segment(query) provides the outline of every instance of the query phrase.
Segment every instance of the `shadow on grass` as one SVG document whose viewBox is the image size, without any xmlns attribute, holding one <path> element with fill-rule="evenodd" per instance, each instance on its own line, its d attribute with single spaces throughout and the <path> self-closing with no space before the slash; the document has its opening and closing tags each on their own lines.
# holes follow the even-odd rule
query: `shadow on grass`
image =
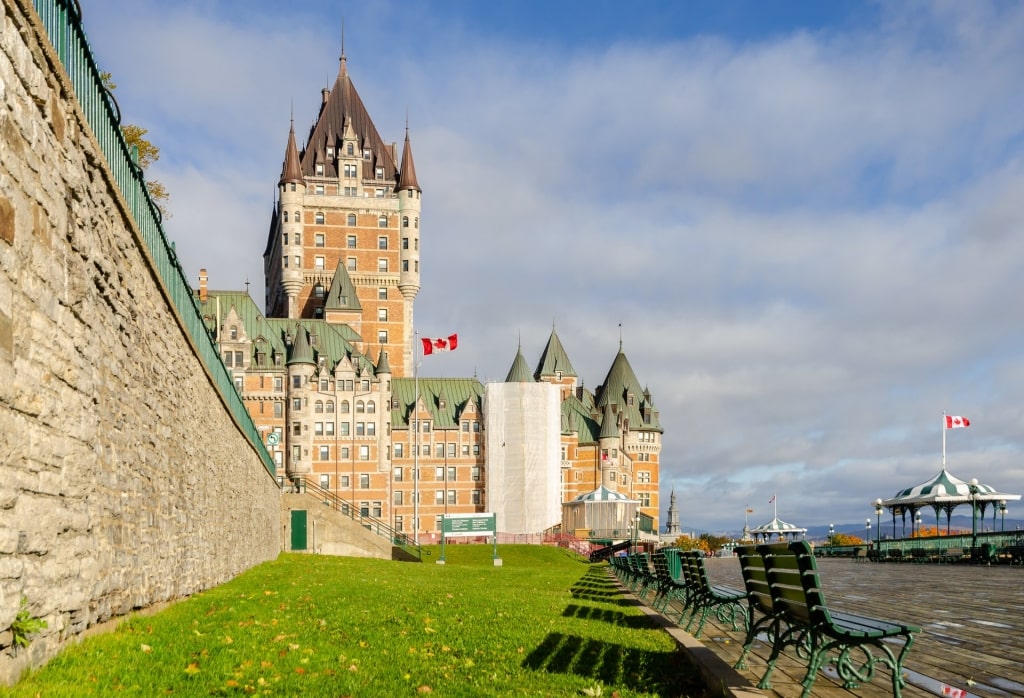
<svg viewBox="0 0 1024 698">
<path fill-rule="evenodd" d="M 563 612 L 562 616 L 605 622 L 613 625 L 631 628 L 655 628 L 655 624 L 645 615 L 628 615 L 620 611 L 590 606 L 571 604 Z"/>
<path fill-rule="evenodd" d="M 596 601 L 609 604 L 623 606 L 634 606 L 639 604 L 636 600 L 623 598 L 621 591 L 611 580 L 608 576 L 606 568 L 592 568 L 573 585 L 570 590 L 572 597 L 576 599 Z"/>
<path fill-rule="evenodd" d="M 705 696 L 705 687 L 698 674 L 681 651 L 655 652 L 626 647 L 618 644 L 558 633 L 552 633 L 524 659 L 523 666 L 531 670 L 570 674 L 596 680 L 608 685 L 619 686 L 663 696 Z"/>
</svg>

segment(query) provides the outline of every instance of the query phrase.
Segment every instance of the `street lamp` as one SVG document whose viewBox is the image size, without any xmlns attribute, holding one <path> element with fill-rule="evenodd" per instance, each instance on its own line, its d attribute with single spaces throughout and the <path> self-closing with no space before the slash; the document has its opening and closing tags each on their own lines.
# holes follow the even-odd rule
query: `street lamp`
<svg viewBox="0 0 1024 698">
<path fill-rule="evenodd" d="M 867 518 L 865 526 L 866 530 L 865 537 L 865 545 L 870 547 L 870 535 L 871 523 L 869 518 Z"/>
<path fill-rule="evenodd" d="M 883 511 L 882 500 L 879 498 L 874 501 L 877 521 L 876 530 L 876 549 L 880 553 L 881 552 L 880 545 L 880 534 L 881 530 L 880 525 L 880 517 Z"/>
<path fill-rule="evenodd" d="M 830 523 L 829 528 L 829 552 L 831 556 L 832 549 L 834 545 L 834 524 Z"/>
<path fill-rule="evenodd" d="M 975 553 L 974 552 L 977 547 L 977 514 L 976 500 L 979 490 L 977 478 L 972 478 L 969 483 L 969 488 L 972 512 L 972 557 Z"/>
<path fill-rule="evenodd" d="M 915 522 L 916 520 L 917 533 L 918 538 L 922 535 L 921 530 L 922 517 L 920 512 L 917 512 Z"/>
<path fill-rule="evenodd" d="M 1001 532 L 1005 532 L 1005 517 L 1007 508 L 1005 500 L 1000 500 L 999 504 L 999 508 L 1002 516 L 1001 528 Z"/>
</svg>

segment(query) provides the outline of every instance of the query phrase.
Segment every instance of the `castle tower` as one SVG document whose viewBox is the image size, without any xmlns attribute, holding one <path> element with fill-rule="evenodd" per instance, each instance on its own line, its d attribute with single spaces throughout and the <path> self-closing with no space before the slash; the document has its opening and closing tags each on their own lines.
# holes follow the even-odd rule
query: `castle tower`
<svg viewBox="0 0 1024 698">
<path fill-rule="evenodd" d="M 344 53 L 332 88 L 322 90 L 319 113 L 301 150 L 290 130 L 277 201 L 263 258 L 266 281 L 266 317 L 323 319 L 359 327 L 355 346 L 363 355 L 376 356 L 383 350 L 403 358 L 393 369 L 395 377 L 412 375 L 413 303 L 420 286 L 419 262 L 421 194 L 407 132 L 400 170 L 396 143 L 384 143 L 349 76 Z M 329 305 L 328 289 L 343 288 L 355 295 Z M 359 323 L 354 323 L 350 310 L 360 309 Z M 348 278 L 335 279 L 340 268 Z"/>
<path fill-rule="evenodd" d="M 670 503 L 667 512 L 668 521 L 665 529 L 666 534 L 678 536 L 681 533 L 677 506 L 677 499 L 673 489 L 670 494 Z"/>
<path fill-rule="evenodd" d="M 288 397 L 285 407 L 286 474 L 289 478 L 312 473 L 312 450 L 313 432 L 310 428 L 311 412 L 309 392 L 316 389 L 314 376 L 317 366 L 307 335 L 306 329 L 296 323 L 295 333 L 291 340 L 286 363 L 286 372 L 288 384 Z"/>
</svg>

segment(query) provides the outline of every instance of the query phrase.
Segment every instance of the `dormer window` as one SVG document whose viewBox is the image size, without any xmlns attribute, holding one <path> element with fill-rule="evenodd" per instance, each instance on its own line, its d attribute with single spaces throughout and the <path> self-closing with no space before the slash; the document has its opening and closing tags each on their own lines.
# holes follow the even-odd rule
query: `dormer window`
<svg viewBox="0 0 1024 698">
<path fill-rule="evenodd" d="M 317 176 L 323 176 L 324 172 L 324 168 L 323 164 L 317 164 L 315 167 L 315 171 Z"/>
<path fill-rule="evenodd" d="M 375 178 L 381 181 L 384 177 L 384 168 L 382 167 L 376 167 L 375 170 Z"/>
<path fill-rule="evenodd" d="M 349 142 L 346 146 L 346 154 L 350 156 L 354 155 L 354 144 Z"/>
<path fill-rule="evenodd" d="M 334 155 L 334 149 L 331 145 L 326 148 L 326 156 L 331 159 Z"/>
<path fill-rule="evenodd" d="M 363 152 L 363 159 L 366 160 L 370 160 L 371 158 L 371 153 L 370 149 L 364 149 Z"/>
</svg>

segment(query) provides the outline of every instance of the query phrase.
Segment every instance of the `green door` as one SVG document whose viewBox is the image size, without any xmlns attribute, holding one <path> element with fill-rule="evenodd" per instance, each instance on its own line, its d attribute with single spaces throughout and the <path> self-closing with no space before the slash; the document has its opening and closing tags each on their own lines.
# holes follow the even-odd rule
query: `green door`
<svg viewBox="0 0 1024 698">
<path fill-rule="evenodd" d="M 307 550 L 307 510 L 291 510 L 291 550 Z"/>
</svg>

